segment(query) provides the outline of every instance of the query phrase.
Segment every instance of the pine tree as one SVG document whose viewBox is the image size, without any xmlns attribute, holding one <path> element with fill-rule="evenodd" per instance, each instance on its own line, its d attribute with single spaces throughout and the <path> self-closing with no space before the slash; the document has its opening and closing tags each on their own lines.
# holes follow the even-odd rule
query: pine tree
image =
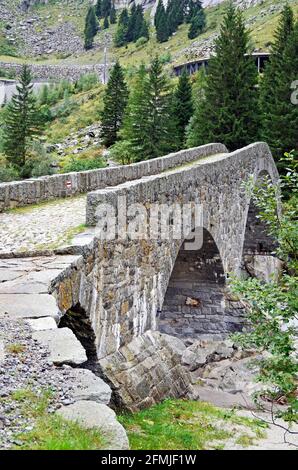
<svg viewBox="0 0 298 470">
<path fill-rule="evenodd" d="M 289 95 L 290 91 L 290 76 L 294 81 L 293 74 L 298 76 L 297 63 L 294 57 L 291 58 L 291 51 L 293 52 L 293 40 L 295 36 L 291 37 L 294 30 L 294 17 L 292 9 L 287 4 L 283 9 L 277 30 L 275 34 L 275 40 L 272 49 L 270 61 L 266 67 L 263 79 L 261 83 L 260 101 L 261 119 L 261 138 L 266 141 L 270 145 L 277 160 L 283 156 L 284 151 L 291 150 L 291 146 L 294 146 L 296 140 L 290 137 L 292 125 L 292 121 L 288 121 L 286 126 L 279 126 L 279 121 L 287 120 L 291 111 L 291 103 Z M 287 86 L 282 94 L 281 91 L 284 87 L 286 79 Z M 285 69 L 289 76 L 287 80 L 284 73 Z M 286 111 L 285 116 L 281 115 L 282 110 Z M 285 52 L 287 48 L 287 57 L 285 57 Z M 288 45 L 290 40 L 292 46 Z"/>
<path fill-rule="evenodd" d="M 128 98 L 128 91 L 122 68 L 117 61 L 112 69 L 104 98 L 104 109 L 102 113 L 102 126 L 101 137 L 103 138 L 104 144 L 108 147 L 114 144 L 117 140 L 119 131 L 121 127 Z"/>
<path fill-rule="evenodd" d="M 146 24 L 144 17 L 142 5 L 138 5 L 136 9 L 135 20 L 135 24 L 133 40 L 135 42 L 141 37 L 142 37 L 144 32 L 148 35 L 143 37 L 148 37 L 149 30 L 147 34 L 145 28 L 144 22 Z"/>
<path fill-rule="evenodd" d="M 269 144 L 277 161 L 280 171 L 284 171 L 284 162 L 279 160 L 285 153 L 293 150 L 298 150 L 298 105 L 292 102 L 291 97 L 292 93 L 291 84 L 297 80 L 298 74 L 298 21 L 293 30 L 288 36 L 279 65 L 275 67 L 275 82 L 274 87 L 271 92 L 270 102 L 266 108 L 267 114 L 263 115 L 263 121 L 262 136 Z"/>
<path fill-rule="evenodd" d="M 159 0 L 155 14 L 154 19 L 154 25 L 157 30 L 157 25 L 159 21 L 161 15 L 165 13 L 165 10 L 163 0 Z"/>
<path fill-rule="evenodd" d="M 123 9 L 119 17 L 116 34 L 115 33 L 114 43 L 116 47 L 120 47 L 126 45 L 128 41 L 129 18 L 129 14 L 127 8 Z"/>
<path fill-rule="evenodd" d="M 110 13 L 110 24 L 116 24 L 117 20 L 117 15 L 114 2 L 113 1 Z"/>
<path fill-rule="evenodd" d="M 97 32 L 98 28 L 98 26 L 94 7 L 90 7 L 88 10 L 85 22 L 85 28 L 84 32 L 85 40 L 85 49 L 87 50 L 93 47 L 94 38 Z"/>
<path fill-rule="evenodd" d="M 149 26 L 146 20 L 144 19 L 142 26 L 141 32 L 140 33 L 140 37 L 142 37 L 148 39 L 149 39 L 150 35 L 149 28 Z"/>
<path fill-rule="evenodd" d="M 192 88 L 189 77 L 184 69 L 182 74 L 179 78 L 179 82 L 174 96 L 174 106 L 173 115 L 176 119 L 177 125 L 178 146 L 181 150 L 185 145 L 186 135 L 186 129 L 193 114 L 193 107 Z"/>
<path fill-rule="evenodd" d="M 183 14 L 184 6 L 184 2 L 180 0 L 169 0 L 166 12 L 168 23 L 169 35 L 173 34 L 178 28 L 178 26 L 182 24 L 184 20 L 184 12 Z"/>
<path fill-rule="evenodd" d="M 161 0 L 161 4 L 158 10 L 158 15 L 156 18 L 156 29 L 157 41 L 161 43 L 166 42 L 169 38 L 169 31 L 168 20 L 167 16 L 162 0 Z"/>
<path fill-rule="evenodd" d="M 205 97 L 200 108 L 196 110 L 188 131 L 188 145 L 193 146 L 205 144 L 215 141 L 223 142 L 231 151 L 240 148 L 256 140 L 258 133 L 258 123 L 259 119 L 257 97 L 257 71 L 253 59 L 244 55 L 248 53 L 249 35 L 245 28 L 244 21 L 240 11 L 230 4 L 225 14 L 219 37 L 216 42 L 215 52 L 216 56 L 209 61 L 208 71 L 205 89 Z"/>
<path fill-rule="evenodd" d="M 33 94 L 32 75 L 29 67 L 24 65 L 21 72 L 20 81 L 16 88 L 17 90 L 8 104 L 5 111 L 4 136 L 3 148 L 9 162 L 21 171 L 25 168 L 28 150 L 35 138 L 41 133 L 42 127 L 42 121 L 37 110 L 35 98 Z"/>
<path fill-rule="evenodd" d="M 186 23 L 190 23 L 192 18 L 203 9 L 202 5 L 202 1 L 198 0 L 185 0 L 184 3 L 184 7 L 183 11 L 184 15 L 184 20 Z"/>
<path fill-rule="evenodd" d="M 137 16 L 137 8 L 135 3 L 133 3 L 131 8 L 130 11 L 128 26 L 127 38 L 127 42 L 131 42 L 134 41 L 135 35 L 135 31 Z"/>
<path fill-rule="evenodd" d="M 109 17 L 111 11 L 112 5 L 112 1 L 110 0 L 102 0 L 101 11 L 101 16 L 102 18 Z"/>
<path fill-rule="evenodd" d="M 102 4 L 101 0 L 97 0 L 95 7 L 95 12 L 98 19 L 101 19 L 102 17 Z"/>
<path fill-rule="evenodd" d="M 206 26 L 206 18 L 205 13 L 203 9 L 200 9 L 193 15 L 190 21 L 190 28 L 188 34 L 188 38 L 190 39 L 194 39 L 200 34 L 203 32 Z"/>
<path fill-rule="evenodd" d="M 149 145 L 148 140 L 148 118 L 150 110 L 150 106 L 147 93 L 148 75 L 145 65 L 142 64 L 137 73 L 135 81 L 129 96 L 128 104 L 123 127 L 122 136 L 125 141 L 129 142 L 132 149 L 133 156 L 135 161 L 139 161 L 148 158 L 148 149 Z"/>
<path fill-rule="evenodd" d="M 103 27 L 103 29 L 108 29 L 109 27 L 109 20 L 107 16 L 104 18 Z"/>
<path fill-rule="evenodd" d="M 176 137 L 174 129 L 172 125 L 173 121 L 171 113 L 171 97 L 168 80 L 163 71 L 162 66 L 157 56 L 152 62 L 148 74 L 143 65 L 140 70 L 135 88 L 130 99 L 124 132 L 124 136 L 132 142 L 137 161 L 153 158 L 166 154 L 173 149 L 176 144 Z"/>
</svg>

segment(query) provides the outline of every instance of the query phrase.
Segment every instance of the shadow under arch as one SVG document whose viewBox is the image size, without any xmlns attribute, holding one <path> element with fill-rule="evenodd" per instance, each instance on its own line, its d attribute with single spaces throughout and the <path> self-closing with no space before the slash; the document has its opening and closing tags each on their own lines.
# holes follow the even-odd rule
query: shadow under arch
<svg viewBox="0 0 298 470">
<path fill-rule="evenodd" d="M 226 337 L 229 333 L 241 330 L 244 322 L 245 312 L 243 307 L 239 302 L 235 302 L 229 294 L 226 284 L 226 279 L 222 261 L 218 248 L 210 232 L 203 228 L 203 243 L 201 248 L 192 250 L 185 249 L 185 243 L 182 244 L 175 262 L 164 298 L 163 306 L 158 316 L 158 328 L 161 332 L 182 338 L 190 338 L 194 339 L 208 337 L 221 338 Z"/>
</svg>

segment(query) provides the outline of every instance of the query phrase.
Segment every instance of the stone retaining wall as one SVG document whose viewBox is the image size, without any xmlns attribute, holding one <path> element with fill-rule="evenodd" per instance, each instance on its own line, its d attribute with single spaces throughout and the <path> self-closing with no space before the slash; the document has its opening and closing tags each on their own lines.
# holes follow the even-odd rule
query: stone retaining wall
<svg viewBox="0 0 298 470">
<path fill-rule="evenodd" d="M 29 64 L 31 69 L 32 73 L 34 79 L 43 80 L 47 81 L 48 80 L 58 81 L 64 79 L 72 81 L 77 81 L 82 75 L 92 73 L 97 73 L 101 81 L 103 81 L 104 69 L 104 64 L 86 65 L 67 65 L 33 64 Z M 0 61 L 0 69 L 9 72 L 11 72 L 14 77 L 20 75 L 22 64 L 4 62 Z"/>
<path fill-rule="evenodd" d="M 201 147 L 185 150 L 152 160 L 125 166 L 117 167 L 74 173 L 54 175 L 17 182 L 7 183 L 0 184 L 0 212 L 10 208 L 21 207 L 27 205 L 62 197 L 72 196 L 111 186 L 115 186 L 128 181 L 139 179 L 145 176 L 154 175 L 183 164 L 192 162 L 198 159 L 209 155 L 228 152 L 226 148 L 223 144 L 210 144 Z"/>
</svg>

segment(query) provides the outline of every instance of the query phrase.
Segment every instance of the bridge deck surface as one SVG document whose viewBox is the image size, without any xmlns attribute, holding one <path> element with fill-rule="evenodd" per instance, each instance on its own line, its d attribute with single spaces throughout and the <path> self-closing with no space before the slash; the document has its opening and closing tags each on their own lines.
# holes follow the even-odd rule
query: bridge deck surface
<svg viewBox="0 0 298 470">
<path fill-rule="evenodd" d="M 85 221 L 86 195 L 77 197 L 52 201 L 35 206 L 29 206 L 5 212 L 0 214 L 0 255 L 5 253 L 16 252 L 25 252 L 35 250 L 53 249 L 64 244 L 75 233 L 81 229 Z"/>
</svg>

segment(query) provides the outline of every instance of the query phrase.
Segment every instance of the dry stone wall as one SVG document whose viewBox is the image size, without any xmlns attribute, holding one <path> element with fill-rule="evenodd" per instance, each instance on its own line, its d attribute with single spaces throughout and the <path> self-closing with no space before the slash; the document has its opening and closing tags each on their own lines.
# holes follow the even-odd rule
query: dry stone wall
<svg viewBox="0 0 298 470">
<path fill-rule="evenodd" d="M 182 151 L 163 157 L 148 161 L 130 165 L 82 172 L 48 176 L 17 182 L 0 184 L 0 212 L 6 209 L 14 208 L 62 197 L 73 196 L 80 193 L 84 193 L 109 186 L 114 186 L 129 181 L 141 178 L 148 175 L 156 174 L 182 164 L 192 162 L 200 158 L 217 153 L 227 152 L 226 147 L 221 144 L 211 144 L 205 146 Z"/>
<path fill-rule="evenodd" d="M 104 70 L 104 64 L 84 65 L 76 65 L 74 64 L 70 65 L 30 64 L 30 68 L 34 79 L 39 80 L 50 81 L 48 80 L 58 81 L 64 79 L 72 81 L 77 81 L 83 75 L 92 73 L 96 73 L 101 81 L 103 80 Z M 11 74 L 11 76 L 20 76 L 22 64 L 20 64 L 0 61 L 0 69 L 5 71 Z"/>
</svg>

